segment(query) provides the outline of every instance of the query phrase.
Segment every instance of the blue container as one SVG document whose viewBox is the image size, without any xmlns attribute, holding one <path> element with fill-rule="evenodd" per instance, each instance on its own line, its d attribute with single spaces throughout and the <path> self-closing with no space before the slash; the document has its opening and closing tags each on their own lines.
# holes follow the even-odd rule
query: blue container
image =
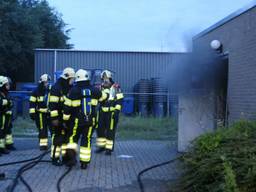
<svg viewBox="0 0 256 192">
<path fill-rule="evenodd" d="M 62 71 L 58 71 L 54 72 L 54 73 L 56 81 L 59 79 L 62 73 Z"/>
<path fill-rule="evenodd" d="M 18 114 L 22 114 L 23 110 L 22 111 L 23 105 L 23 101 L 28 95 L 28 93 L 22 92 L 10 92 L 10 94 L 9 94 L 13 101 L 15 106 L 15 109 L 17 113 Z"/>
<path fill-rule="evenodd" d="M 24 84 L 23 85 L 21 88 L 23 91 L 33 91 L 35 88 L 36 90 L 37 84 L 33 83 L 26 83 Z"/>
<path fill-rule="evenodd" d="M 123 113 L 128 115 L 133 113 L 134 111 L 134 97 L 125 97 L 123 101 L 123 105 L 122 110 Z"/>
</svg>

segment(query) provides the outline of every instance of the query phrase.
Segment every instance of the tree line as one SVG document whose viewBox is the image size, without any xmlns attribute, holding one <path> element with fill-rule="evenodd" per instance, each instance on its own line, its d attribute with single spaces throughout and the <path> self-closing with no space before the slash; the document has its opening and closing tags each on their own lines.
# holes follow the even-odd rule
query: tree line
<svg viewBox="0 0 256 192">
<path fill-rule="evenodd" d="M 68 49 L 74 46 L 68 42 L 71 29 L 67 29 L 67 24 L 62 20 L 62 15 L 53 8 L 49 6 L 49 3 L 45 0 L 1 0 L 0 3 L 0 74 L 2 74 L 10 77 L 16 81 L 33 81 L 34 77 L 34 48 L 63 48 Z"/>
</svg>

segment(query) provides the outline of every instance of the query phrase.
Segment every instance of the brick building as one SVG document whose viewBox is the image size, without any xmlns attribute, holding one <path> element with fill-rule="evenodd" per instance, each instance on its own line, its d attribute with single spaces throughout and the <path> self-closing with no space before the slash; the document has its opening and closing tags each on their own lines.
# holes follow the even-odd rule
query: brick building
<svg viewBox="0 0 256 192">
<path fill-rule="evenodd" d="M 193 38 L 193 46 L 192 59 L 190 59 L 190 64 L 193 68 L 190 78 L 194 75 L 201 84 L 199 82 L 199 88 L 194 88 L 180 96 L 179 138 L 179 151 L 185 151 L 191 140 L 199 135 L 215 129 L 217 124 L 216 120 L 224 120 L 226 125 L 241 119 L 245 119 L 256 120 L 256 21 L 256 2 L 234 13 L 220 21 L 211 27 L 200 33 Z M 211 44 L 214 39 L 221 43 L 218 50 L 214 50 Z"/>
</svg>

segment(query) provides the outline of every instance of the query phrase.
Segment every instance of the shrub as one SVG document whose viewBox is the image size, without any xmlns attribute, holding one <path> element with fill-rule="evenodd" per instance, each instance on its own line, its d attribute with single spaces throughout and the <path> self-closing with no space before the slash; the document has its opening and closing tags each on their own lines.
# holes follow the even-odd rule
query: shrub
<svg viewBox="0 0 256 192">
<path fill-rule="evenodd" d="M 182 173 L 177 182 L 174 188 L 174 191 L 194 192 L 205 192 L 209 191 L 214 192 L 245 192 L 256 191 L 256 126 L 256 122 L 241 121 L 228 128 L 219 128 L 216 132 L 203 135 L 196 139 L 193 143 L 192 147 L 189 152 L 183 155 L 181 166 Z"/>
</svg>

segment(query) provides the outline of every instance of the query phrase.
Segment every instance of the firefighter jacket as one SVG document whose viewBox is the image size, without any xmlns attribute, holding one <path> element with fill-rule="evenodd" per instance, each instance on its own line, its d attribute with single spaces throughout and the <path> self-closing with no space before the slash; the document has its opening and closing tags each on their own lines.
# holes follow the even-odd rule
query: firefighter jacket
<svg viewBox="0 0 256 192">
<path fill-rule="evenodd" d="M 102 101 L 107 99 L 109 95 L 90 85 L 88 81 L 80 81 L 82 82 L 77 82 L 77 84 L 71 89 L 70 93 L 66 99 L 65 98 L 63 120 L 67 122 L 68 121 L 73 120 L 77 117 L 79 126 L 85 125 L 89 126 L 93 125 L 92 118 L 94 115 L 95 117 L 97 101 Z"/>
<path fill-rule="evenodd" d="M 42 84 L 44 83 L 40 83 L 37 88 L 33 91 L 30 97 L 30 107 L 29 111 L 30 115 L 32 115 L 36 113 L 36 112 L 47 113 L 48 111 L 49 96 L 50 92 L 51 86 L 48 86 L 47 88 Z"/>
<path fill-rule="evenodd" d="M 13 105 L 12 101 L 8 94 L 8 92 L 4 92 L 0 91 L 0 115 L 6 114 L 10 114 L 11 116 L 12 112 L 11 110 L 13 106 Z"/>
<path fill-rule="evenodd" d="M 71 87 L 68 82 L 69 81 L 62 78 L 60 78 L 52 87 L 50 91 L 49 102 L 49 107 L 51 120 L 59 119 L 60 120 L 62 119 L 63 113 L 64 101 Z"/>
<path fill-rule="evenodd" d="M 124 97 L 122 92 L 121 91 L 120 87 L 117 83 L 113 83 L 110 88 L 102 86 L 102 90 L 107 93 L 109 93 L 109 99 L 102 102 L 100 102 L 100 110 L 103 112 L 120 112 L 122 107 L 122 102 Z"/>
</svg>

